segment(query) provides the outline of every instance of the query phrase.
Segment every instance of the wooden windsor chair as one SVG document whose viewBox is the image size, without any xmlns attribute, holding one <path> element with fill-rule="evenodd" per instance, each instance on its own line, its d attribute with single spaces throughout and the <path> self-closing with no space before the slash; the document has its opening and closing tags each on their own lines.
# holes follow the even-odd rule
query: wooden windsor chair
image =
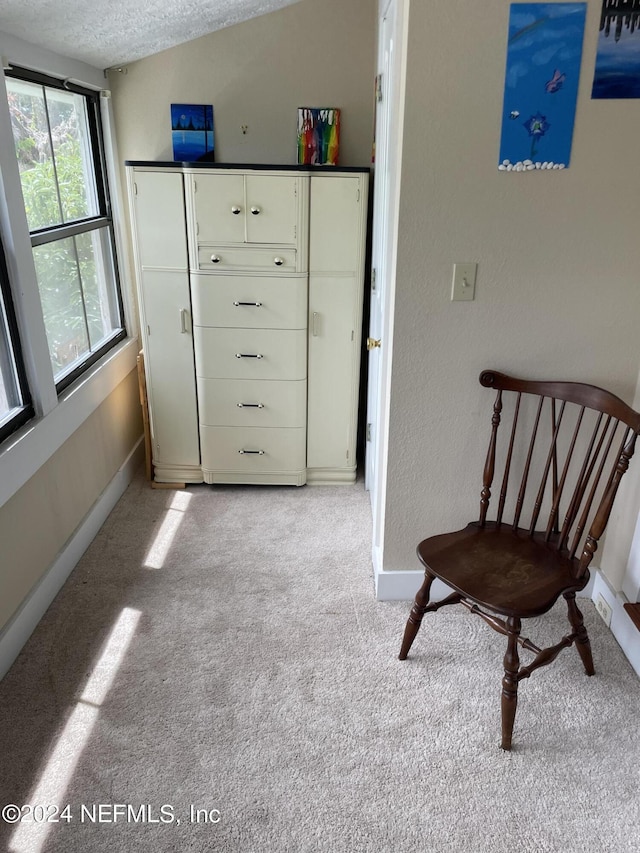
<svg viewBox="0 0 640 853">
<path fill-rule="evenodd" d="M 480 375 L 480 384 L 497 391 L 491 422 L 491 435 L 484 468 L 479 520 L 456 532 L 433 536 L 419 543 L 417 553 L 425 568 L 425 577 L 408 618 L 399 658 L 405 660 L 420 627 L 424 614 L 458 602 L 507 638 L 502 685 L 502 749 L 511 749 L 519 683 L 537 669 L 554 661 L 563 649 L 575 643 L 587 675 L 595 674 L 591 647 L 575 595 L 588 584 L 590 563 L 606 526 L 621 478 L 627 470 L 640 428 L 640 415 L 612 393 L 590 385 L 570 382 L 522 380 L 489 370 Z M 521 635 L 522 619 L 543 615 L 562 597 L 566 600 L 571 631 L 555 645 L 543 649 Z M 437 577 L 454 591 L 441 601 L 429 601 L 431 585 Z M 494 473 L 502 469 L 495 519 L 488 519 Z M 521 665 L 518 646 L 535 655 L 529 664 Z M 512 428 L 499 432 L 500 423 L 508 415 Z"/>
</svg>

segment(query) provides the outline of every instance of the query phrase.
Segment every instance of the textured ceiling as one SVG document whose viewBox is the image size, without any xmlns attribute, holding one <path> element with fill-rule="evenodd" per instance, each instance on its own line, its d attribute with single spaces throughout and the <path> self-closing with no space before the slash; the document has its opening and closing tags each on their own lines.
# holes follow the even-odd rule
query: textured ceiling
<svg viewBox="0 0 640 853">
<path fill-rule="evenodd" d="M 42 47 L 100 68 L 106 68 L 134 61 L 225 27 L 291 5 L 300 0 L 0 0 L 0 30 Z"/>
</svg>

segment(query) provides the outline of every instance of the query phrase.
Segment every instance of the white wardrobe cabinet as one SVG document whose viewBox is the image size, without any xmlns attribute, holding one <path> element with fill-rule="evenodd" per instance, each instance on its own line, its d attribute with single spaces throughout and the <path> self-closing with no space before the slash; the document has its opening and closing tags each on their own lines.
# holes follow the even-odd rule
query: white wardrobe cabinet
<svg viewBox="0 0 640 853">
<path fill-rule="evenodd" d="M 368 179 L 368 169 L 207 166 L 127 162 L 141 319 L 153 435 L 153 460 L 156 480 L 219 483 L 289 484 L 351 482 L 355 479 Z"/>
</svg>

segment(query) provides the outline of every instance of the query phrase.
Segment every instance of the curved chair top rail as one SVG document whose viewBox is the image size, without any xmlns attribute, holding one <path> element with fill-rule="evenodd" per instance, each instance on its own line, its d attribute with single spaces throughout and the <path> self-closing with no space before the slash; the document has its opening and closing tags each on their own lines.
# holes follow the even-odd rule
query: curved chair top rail
<svg viewBox="0 0 640 853">
<path fill-rule="evenodd" d="M 640 414 L 615 395 L 599 387 L 583 383 L 556 381 L 541 381 L 518 379 L 493 370 L 485 370 L 480 374 L 479 381 L 482 386 L 493 389 L 528 393 L 573 403 L 602 412 L 626 424 L 636 433 L 640 435 Z"/>
</svg>

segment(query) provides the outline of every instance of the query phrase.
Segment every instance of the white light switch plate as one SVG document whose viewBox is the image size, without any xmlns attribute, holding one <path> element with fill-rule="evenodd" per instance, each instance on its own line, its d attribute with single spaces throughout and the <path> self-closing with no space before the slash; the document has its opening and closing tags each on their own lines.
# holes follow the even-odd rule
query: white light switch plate
<svg viewBox="0 0 640 853">
<path fill-rule="evenodd" d="M 474 299 L 475 295 L 475 285 L 477 268 L 477 264 L 469 262 L 467 263 L 455 263 L 453 269 L 453 277 L 451 295 L 451 301 L 469 301 Z"/>
</svg>

